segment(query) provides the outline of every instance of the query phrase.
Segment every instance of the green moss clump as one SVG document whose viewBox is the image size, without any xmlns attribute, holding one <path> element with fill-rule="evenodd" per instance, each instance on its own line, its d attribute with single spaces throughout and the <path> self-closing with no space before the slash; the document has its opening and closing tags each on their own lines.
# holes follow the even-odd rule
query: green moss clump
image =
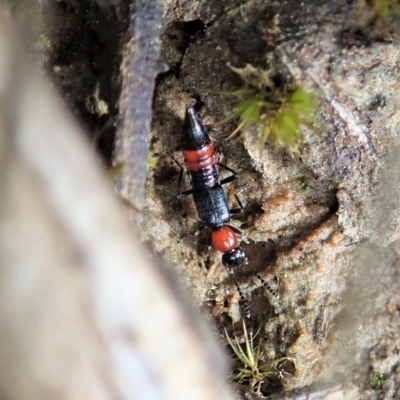
<svg viewBox="0 0 400 400">
<path fill-rule="evenodd" d="M 330 181 L 328 185 L 328 190 L 336 190 L 337 188 L 336 184 L 334 183 L 336 182 Z"/>
<path fill-rule="evenodd" d="M 378 388 L 382 388 L 385 382 L 385 378 L 384 378 L 383 374 L 380 373 L 376 371 L 371 371 L 370 376 L 370 382 L 372 387 Z"/>
<path fill-rule="evenodd" d="M 146 164 L 146 170 L 149 171 L 152 169 L 155 169 L 159 160 L 159 157 L 150 153 L 149 153 Z"/>
<path fill-rule="evenodd" d="M 308 184 L 306 183 L 308 182 L 302 181 L 300 184 L 300 193 L 305 194 L 309 192 L 310 188 Z"/>
<path fill-rule="evenodd" d="M 250 65 L 242 69 L 230 67 L 233 71 L 239 75 L 243 81 L 243 87 L 230 93 L 240 100 L 229 119 L 240 118 L 240 124 L 230 136 L 230 138 L 241 130 L 247 130 L 254 124 L 263 144 L 269 137 L 274 144 L 283 146 L 289 149 L 296 147 L 302 140 L 300 125 L 310 125 L 311 117 L 317 108 L 317 104 L 313 97 L 295 84 L 289 76 L 284 83 L 281 77 L 274 76 L 272 72 L 258 69 Z"/>
</svg>

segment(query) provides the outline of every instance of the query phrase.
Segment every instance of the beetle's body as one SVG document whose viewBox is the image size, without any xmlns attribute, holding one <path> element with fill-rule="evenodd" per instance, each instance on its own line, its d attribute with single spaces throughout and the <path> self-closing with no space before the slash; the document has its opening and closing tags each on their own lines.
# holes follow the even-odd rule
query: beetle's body
<svg viewBox="0 0 400 400">
<path fill-rule="evenodd" d="M 179 179 L 178 190 L 179 198 L 192 194 L 198 215 L 203 225 L 211 229 L 211 241 L 214 248 L 223 253 L 222 260 L 223 265 L 233 274 L 233 267 L 243 264 L 248 264 L 247 256 L 243 250 L 237 246 L 237 234 L 242 232 L 228 224 L 233 213 L 241 210 L 230 210 L 222 185 L 233 181 L 237 175 L 233 170 L 219 163 L 213 144 L 192 107 L 187 107 L 182 148 L 186 169 L 192 188 L 184 192 L 180 191 L 183 170 L 182 166 Z M 250 309 L 235 278 L 233 278 L 238 290 L 245 308 L 247 317 L 250 317 Z M 272 295 L 277 296 L 276 292 L 256 271 L 255 273 Z M 220 181 L 219 166 L 229 171 L 232 175 Z"/>
<path fill-rule="evenodd" d="M 213 230 L 220 228 L 230 221 L 231 216 L 226 197 L 221 185 L 218 184 L 213 187 L 206 190 L 193 190 L 193 197 L 199 217 L 204 224 L 206 226 Z"/>
<path fill-rule="evenodd" d="M 236 173 L 230 170 L 234 175 L 222 181 L 219 179 L 219 165 L 217 156 L 213 144 L 192 107 L 188 107 L 187 111 L 183 136 L 183 143 L 182 147 L 187 173 L 191 182 L 192 189 L 179 195 L 185 195 L 192 194 L 198 215 L 203 224 L 211 229 L 211 239 L 213 247 L 224 253 L 222 259 L 224 265 L 229 268 L 243 263 L 247 263 L 247 258 L 243 250 L 236 246 L 237 242 L 237 230 L 227 224 L 231 218 L 231 212 L 222 185 L 231 181 L 236 177 Z"/>
</svg>

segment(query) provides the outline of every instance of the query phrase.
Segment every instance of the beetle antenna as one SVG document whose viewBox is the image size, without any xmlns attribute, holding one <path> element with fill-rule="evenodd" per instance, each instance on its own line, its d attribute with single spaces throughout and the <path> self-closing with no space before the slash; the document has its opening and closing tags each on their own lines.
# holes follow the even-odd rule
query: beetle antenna
<svg viewBox="0 0 400 400">
<path fill-rule="evenodd" d="M 235 277 L 233 268 L 228 268 L 228 272 L 232 275 L 235 285 L 240 296 L 240 304 L 244 307 L 246 316 L 249 320 L 251 316 L 249 305 L 245 297 L 244 296 L 242 291 Z"/>
<path fill-rule="evenodd" d="M 270 293 L 273 297 L 278 298 L 279 296 L 278 292 L 267 282 L 266 282 L 264 278 L 248 264 L 249 269 L 254 273 L 261 282 L 263 285 Z"/>
</svg>

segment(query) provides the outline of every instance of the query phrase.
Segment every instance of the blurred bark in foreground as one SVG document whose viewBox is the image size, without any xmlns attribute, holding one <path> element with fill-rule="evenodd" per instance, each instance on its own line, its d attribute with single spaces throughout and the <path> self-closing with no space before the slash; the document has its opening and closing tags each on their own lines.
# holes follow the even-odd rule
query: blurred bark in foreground
<svg viewBox="0 0 400 400">
<path fill-rule="evenodd" d="M 9 400 L 16 399 L 188 399 L 188 390 L 190 399 L 231 399 L 223 381 L 222 356 L 207 330 L 189 313 L 158 269 L 146 256 L 137 239 L 133 238 L 128 225 L 88 146 L 81 137 L 79 129 L 64 110 L 60 101 L 30 66 L 8 18 L 0 12 L 0 336 L 0 398 Z"/>
</svg>

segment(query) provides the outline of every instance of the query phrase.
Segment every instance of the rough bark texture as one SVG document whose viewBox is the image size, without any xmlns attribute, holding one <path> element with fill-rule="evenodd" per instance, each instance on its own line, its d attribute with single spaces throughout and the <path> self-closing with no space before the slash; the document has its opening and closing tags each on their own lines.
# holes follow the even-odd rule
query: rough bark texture
<svg viewBox="0 0 400 400">
<path fill-rule="evenodd" d="M 142 0 L 135 2 L 132 8 L 130 25 L 127 32 L 125 53 L 121 74 L 123 79 L 119 107 L 119 116 L 120 124 L 116 140 L 113 160 L 115 165 L 122 165 L 122 170 L 116 181 L 116 186 L 120 194 L 131 203 L 140 213 L 144 206 L 144 191 L 146 179 L 148 154 L 149 154 L 150 126 L 152 115 L 152 102 L 156 76 L 162 72 L 160 57 L 160 31 L 163 12 L 162 6 L 159 1 L 152 1 Z"/>
<path fill-rule="evenodd" d="M 194 237 L 190 234 L 197 226 L 197 216 L 191 199 L 180 202 L 175 196 L 178 170 L 170 155 L 178 158 L 183 115 L 186 105 L 195 101 L 202 106 L 200 114 L 215 140 L 221 144 L 221 157 L 226 164 L 239 172 L 239 178 L 226 189 L 232 206 L 236 192 L 245 206 L 245 213 L 232 223 L 244 230 L 243 242 L 253 268 L 279 292 L 279 299 L 271 298 L 251 270 L 244 268 L 236 272 L 240 285 L 249 301 L 253 316 L 247 327 L 259 332 L 265 357 L 270 360 L 285 356 L 295 359 L 295 368 L 279 371 L 267 378 L 262 388 L 264 394 L 305 387 L 297 398 L 306 398 L 312 390 L 308 385 L 320 381 L 339 382 L 343 387 L 332 392 L 335 398 L 355 399 L 396 398 L 400 396 L 398 373 L 400 359 L 395 350 L 400 339 L 398 257 L 399 222 L 398 157 L 399 60 L 400 56 L 396 40 L 368 25 L 367 8 L 341 0 L 328 2 L 315 0 L 278 2 L 268 1 L 205 1 L 181 0 L 160 2 L 165 12 L 161 28 L 161 60 L 169 65 L 170 70 L 158 77 L 154 98 L 151 138 L 137 138 L 151 144 L 150 153 L 159 160 L 148 176 L 141 234 L 151 248 L 174 265 L 199 306 L 214 320 L 218 329 L 227 328 L 231 336 L 239 327 L 231 324 L 240 320 L 239 297 L 220 260 L 220 254 L 206 251 L 206 236 Z M 43 31 L 48 32 L 49 44 L 45 52 L 34 42 L 43 64 L 51 68 L 59 85 L 91 132 L 97 132 L 99 147 L 109 163 L 114 134 L 113 121 L 118 120 L 116 104 L 129 106 L 133 93 L 129 68 L 122 68 L 122 77 L 118 79 L 120 65 L 129 66 L 137 53 L 134 46 L 126 46 L 127 32 L 135 32 L 135 15 L 130 20 L 129 3 L 122 0 L 112 3 L 71 1 L 56 2 L 55 10 L 42 9 L 54 20 Z M 250 63 L 259 68 L 274 68 L 283 74 L 291 74 L 302 88 L 314 94 L 320 103 L 319 115 L 313 127 L 302 128 L 305 140 L 295 159 L 268 144 L 261 146 L 254 130 L 244 132 L 240 140 L 222 141 L 235 127 L 234 123 L 221 124 L 235 105 L 234 99 L 220 93 L 237 89 L 241 84 L 228 68 L 227 63 L 240 68 Z M 128 157 L 118 160 L 132 177 L 137 167 L 143 175 L 143 160 Z M 124 127 L 138 124 L 123 112 L 117 130 L 129 142 L 131 133 Z M 150 89 L 139 93 L 146 96 L 142 124 L 148 125 Z M 144 57 L 135 60 L 145 69 L 152 63 Z M 120 193 L 130 192 L 131 186 L 119 186 Z M 136 208 L 134 196 L 127 196 Z"/>
<path fill-rule="evenodd" d="M 284 356 L 296 359 L 296 373 L 286 375 L 277 383 L 275 377 L 268 378 L 262 392 L 299 387 L 321 380 L 358 384 L 345 388 L 344 398 L 368 398 L 379 385 L 384 393 L 386 384 L 394 394 L 398 388 L 387 367 L 379 384 L 374 379 L 381 371 L 364 363 L 369 348 L 383 335 L 389 319 L 398 317 L 387 313 L 385 305 L 398 286 L 395 257 L 384 255 L 386 246 L 396 241 L 399 234 L 397 189 L 384 184 L 386 168 L 384 156 L 395 143 L 393 136 L 397 130 L 398 78 L 396 66 L 400 56 L 395 41 L 375 41 L 366 26 L 355 26 L 354 21 L 361 18 L 363 11 L 344 2 L 303 2 L 298 5 L 248 1 L 244 2 L 188 4 L 175 9 L 163 37 L 163 55 L 173 68 L 171 73 L 160 80 L 155 100 L 153 152 L 160 157 L 159 165 L 150 181 L 144 227 L 146 236 L 154 248 L 176 264 L 178 269 L 187 280 L 198 303 L 214 316 L 219 327 L 229 325 L 229 316 L 237 322 L 239 296 L 220 260 L 220 254 L 208 253 L 202 240 L 189 234 L 196 228 L 196 214 L 191 201 L 180 202 L 174 198 L 177 171 L 168 153 L 179 148 L 181 122 L 185 105 L 194 99 L 203 104 L 201 115 L 210 128 L 215 140 L 222 143 L 224 162 L 239 172 L 239 178 L 227 190 L 233 207 L 236 192 L 247 210 L 235 225 L 246 230 L 243 239 L 252 266 L 273 286 L 279 285 L 280 299 L 271 298 L 251 271 L 244 268 L 240 273 L 240 284 L 250 302 L 253 318 L 249 323 L 255 331 L 261 328 L 264 352 L 270 360 Z M 260 143 L 254 131 L 244 132 L 241 141 L 222 142 L 234 126 L 215 124 L 228 116 L 232 109 L 232 99 L 218 93 L 236 89 L 240 85 L 227 67 L 227 63 L 242 67 L 248 62 L 259 68 L 280 68 L 283 74 L 291 73 L 302 88 L 315 94 L 320 104 L 320 114 L 313 128 L 304 128 L 305 142 L 296 158 L 288 157 L 284 151 Z M 393 216 L 384 222 L 383 200 Z"/>
</svg>

